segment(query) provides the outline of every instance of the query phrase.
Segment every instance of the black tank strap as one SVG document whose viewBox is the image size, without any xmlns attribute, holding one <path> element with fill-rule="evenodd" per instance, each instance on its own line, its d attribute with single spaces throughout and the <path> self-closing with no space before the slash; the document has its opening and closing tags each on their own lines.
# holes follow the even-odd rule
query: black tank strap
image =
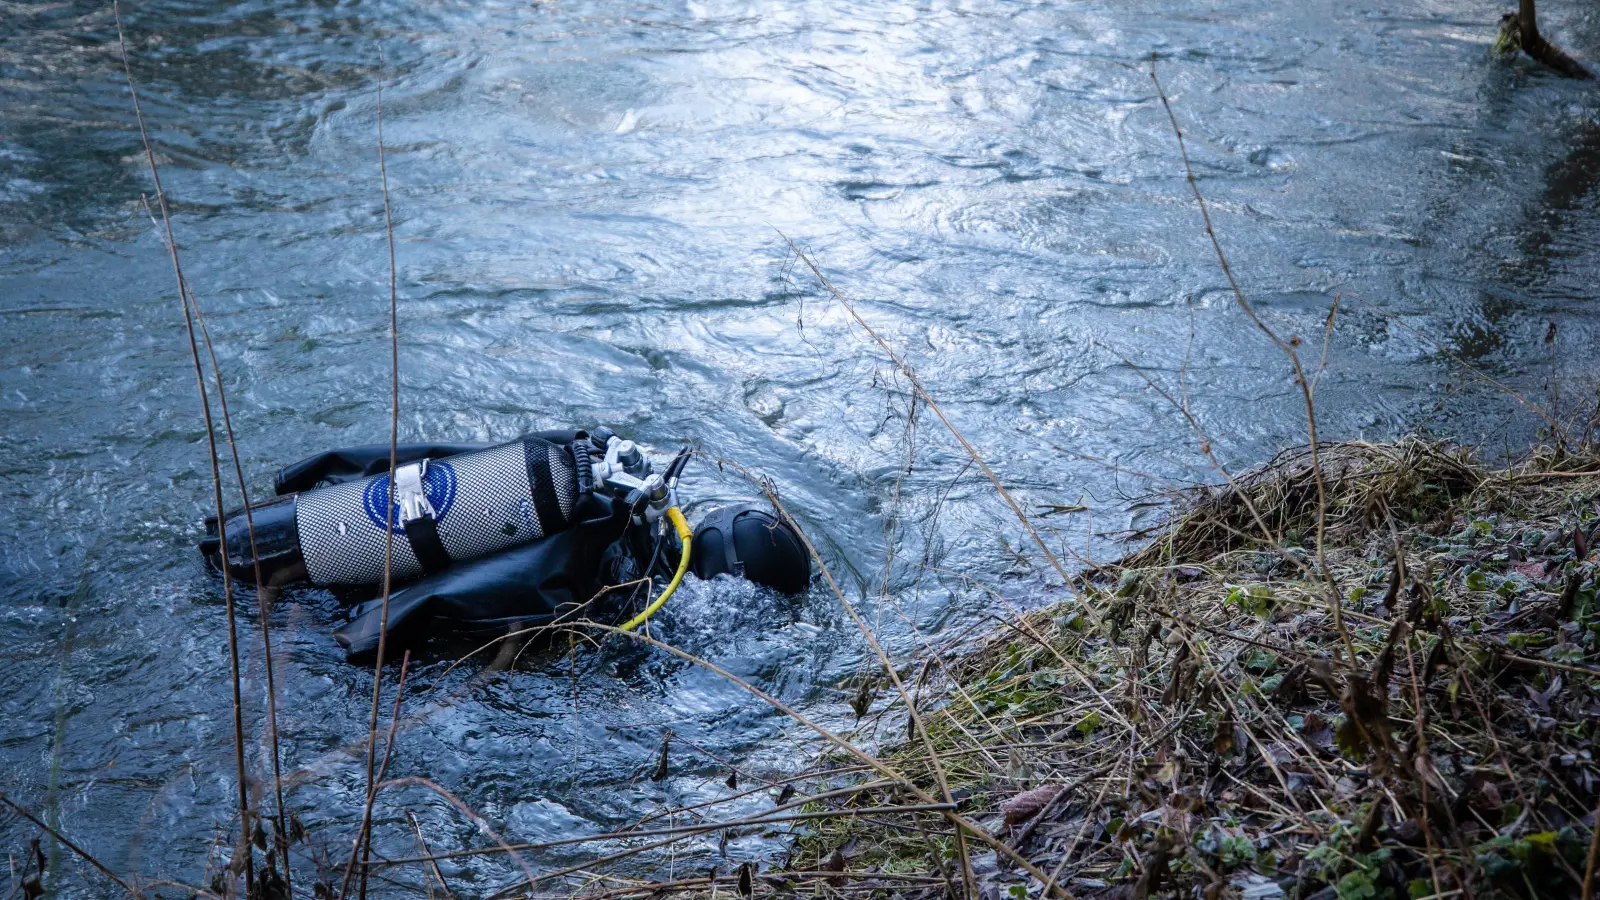
<svg viewBox="0 0 1600 900">
<path fill-rule="evenodd" d="M 452 562 L 440 538 L 435 520 L 427 516 L 403 523 L 406 538 L 414 554 L 425 574 L 433 574 L 450 567 Z"/>
<path fill-rule="evenodd" d="M 560 450 L 555 444 L 536 438 L 523 440 L 530 491 L 535 511 L 539 520 L 541 535 L 548 535 L 563 529 L 566 524 L 555 488 L 551 456 Z"/>
</svg>

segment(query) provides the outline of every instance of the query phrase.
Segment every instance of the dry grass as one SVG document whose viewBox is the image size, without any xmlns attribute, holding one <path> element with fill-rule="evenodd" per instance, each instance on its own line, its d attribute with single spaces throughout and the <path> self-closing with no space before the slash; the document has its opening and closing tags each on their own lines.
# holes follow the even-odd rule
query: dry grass
<svg viewBox="0 0 1600 900">
<path fill-rule="evenodd" d="M 962 810 L 1080 895 L 1246 897 L 1579 896 L 1597 788 L 1592 748 L 1600 670 L 1597 563 L 1588 538 L 1600 522 L 1600 459 L 1539 457 L 1505 471 L 1485 468 L 1459 447 L 1413 440 L 1391 445 L 1341 444 L 1321 448 L 1328 502 L 1325 558 L 1358 654 L 1355 668 L 1336 668 L 1340 645 L 1311 543 L 1318 507 L 1308 450 L 1288 452 L 1228 488 L 1196 489 L 1156 540 L 1121 562 L 1089 573 L 1081 586 L 1106 623 L 1095 629 L 1074 600 L 1043 611 L 947 661 L 921 709 Z M 847 859 L 851 872 L 936 873 L 952 845 L 929 816 L 912 828 L 838 819 L 808 834 L 792 863 L 799 870 Z M 986 883 L 1036 896 L 1042 887 L 990 857 L 973 861 Z M 920 743 L 892 741 L 883 758 L 915 779 L 930 777 Z M 900 727 L 904 709 L 880 714 L 880 736 Z M 1115 697 L 1123 724 L 1100 709 L 1101 696 Z M 1261 511 L 1274 535 L 1259 537 L 1250 508 Z"/>
<path fill-rule="evenodd" d="M 1273 545 L 1299 544 L 1313 532 L 1318 500 L 1316 476 L 1308 447 L 1284 451 L 1256 470 L 1235 477 L 1236 486 L 1206 487 L 1188 493 L 1182 516 L 1161 531 L 1153 542 L 1119 564 L 1125 568 L 1146 568 L 1166 559 L 1205 559 L 1261 542 L 1263 527 L 1270 532 Z M 1381 445 L 1355 442 L 1323 445 L 1321 463 L 1329 492 L 1327 518 L 1330 539 L 1392 519 L 1402 524 L 1430 520 L 1457 499 L 1475 490 L 1486 475 L 1466 448 L 1411 439 L 1402 443 Z"/>
</svg>

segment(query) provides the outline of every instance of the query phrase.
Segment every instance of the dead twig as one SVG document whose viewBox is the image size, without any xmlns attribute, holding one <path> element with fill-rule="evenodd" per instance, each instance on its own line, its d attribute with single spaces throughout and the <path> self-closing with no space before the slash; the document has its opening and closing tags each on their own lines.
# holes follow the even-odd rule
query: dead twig
<svg viewBox="0 0 1600 900">
<path fill-rule="evenodd" d="M 862 316 L 851 301 L 833 285 L 811 258 L 806 254 L 786 235 L 779 232 L 792 251 L 804 262 L 823 286 L 845 309 L 906 377 L 917 393 L 958 441 L 971 459 L 987 477 L 1066 585 L 1075 595 L 1079 595 L 1078 588 L 1058 558 L 1034 527 L 1030 519 L 977 450 L 951 421 L 923 385 L 913 370 Z M 1097 612 L 1085 607 L 1092 620 L 1097 618 Z"/>
<path fill-rule="evenodd" d="M 253 859 L 248 840 L 251 829 L 251 816 L 244 756 L 244 734 L 235 602 L 230 567 L 227 562 L 226 512 L 222 497 L 222 482 L 215 430 L 199 352 L 194 319 L 189 302 L 190 291 L 183 271 L 166 198 L 133 76 L 121 17 L 119 0 L 113 0 L 113 14 L 117 29 L 119 50 L 143 145 L 147 165 L 152 177 L 165 234 L 165 240 L 177 283 L 206 430 L 213 485 L 213 497 L 218 526 L 218 535 L 224 558 L 222 569 L 231 668 L 235 762 L 241 832 L 241 847 L 246 856 L 244 870 L 246 884 L 253 883 Z"/>
<path fill-rule="evenodd" d="M 1329 593 L 1328 604 L 1351 667 L 1356 664 L 1354 643 L 1343 621 L 1342 612 L 1343 603 L 1337 586 L 1327 570 L 1325 554 L 1327 489 L 1319 454 L 1319 441 L 1312 388 L 1295 349 L 1301 341 L 1297 335 L 1284 340 L 1261 319 L 1240 288 L 1214 229 L 1206 202 L 1199 188 L 1188 154 L 1183 134 L 1169 100 L 1157 77 L 1155 65 L 1156 56 L 1152 53 L 1150 76 L 1168 116 L 1178 142 L 1188 182 L 1201 212 L 1206 233 L 1212 244 L 1222 270 L 1240 308 L 1254 325 L 1289 358 L 1295 375 L 1295 383 L 1301 392 L 1306 407 L 1312 465 L 1316 478 L 1318 497 L 1317 536 L 1316 546 L 1319 566 Z M 1332 315 L 1330 311 L 1328 326 L 1331 330 Z"/>
<path fill-rule="evenodd" d="M 381 860 L 374 867 L 386 867 L 511 852 L 544 850 L 556 847 L 615 840 L 676 835 L 681 839 L 719 831 L 792 822 L 839 818 L 858 818 L 875 815 L 894 815 L 950 811 L 956 806 L 949 803 L 933 803 L 826 810 L 777 815 L 768 812 L 742 819 L 627 832 L 614 832 L 535 843 L 509 844 L 503 847 L 472 849 L 441 854 Z"/>
<path fill-rule="evenodd" d="M 433 853 L 422 833 L 420 825 L 414 813 L 407 810 L 406 815 L 413 829 L 418 844 L 422 851 L 422 857 L 427 859 L 428 868 L 433 878 L 439 885 L 448 900 L 455 900 L 453 893 L 450 889 L 437 863 L 432 859 Z"/>
</svg>

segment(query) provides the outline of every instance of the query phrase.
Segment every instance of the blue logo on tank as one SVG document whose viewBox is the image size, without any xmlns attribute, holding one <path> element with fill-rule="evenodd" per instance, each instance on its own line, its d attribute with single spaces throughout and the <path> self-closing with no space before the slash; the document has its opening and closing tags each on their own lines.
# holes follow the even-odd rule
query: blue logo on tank
<svg viewBox="0 0 1600 900">
<path fill-rule="evenodd" d="M 424 493 L 434 512 L 435 522 L 442 522 L 453 505 L 457 489 L 457 479 L 453 467 L 447 462 L 430 462 L 423 478 Z M 386 531 L 387 525 L 384 515 L 386 507 L 393 508 L 394 522 L 394 533 L 404 536 L 405 530 L 400 521 L 400 512 L 397 505 L 392 502 L 388 475 L 384 475 L 370 481 L 364 491 L 364 508 L 369 519 L 379 531 Z"/>
</svg>

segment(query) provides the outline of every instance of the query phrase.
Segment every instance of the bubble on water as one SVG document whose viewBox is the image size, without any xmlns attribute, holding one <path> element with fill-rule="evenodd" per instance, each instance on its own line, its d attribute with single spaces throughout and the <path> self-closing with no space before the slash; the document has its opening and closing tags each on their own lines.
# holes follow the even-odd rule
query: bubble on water
<svg viewBox="0 0 1600 900">
<path fill-rule="evenodd" d="M 1273 171 L 1280 172 L 1294 170 L 1297 166 L 1292 155 L 1279 149 L 1271 147 L 1261 147 L 1249 153 L 1247 159 L 1254 165 L 1261 166 Z"/>
<path fill-rule="evenodd" d="M 744 396 L 744 403 L 749 410 L 770 427 L 775 426 L 782 420 L 786 404 L 772 383 L 764 379 L 756 379 L 746 385 Z"/>
</svg>

